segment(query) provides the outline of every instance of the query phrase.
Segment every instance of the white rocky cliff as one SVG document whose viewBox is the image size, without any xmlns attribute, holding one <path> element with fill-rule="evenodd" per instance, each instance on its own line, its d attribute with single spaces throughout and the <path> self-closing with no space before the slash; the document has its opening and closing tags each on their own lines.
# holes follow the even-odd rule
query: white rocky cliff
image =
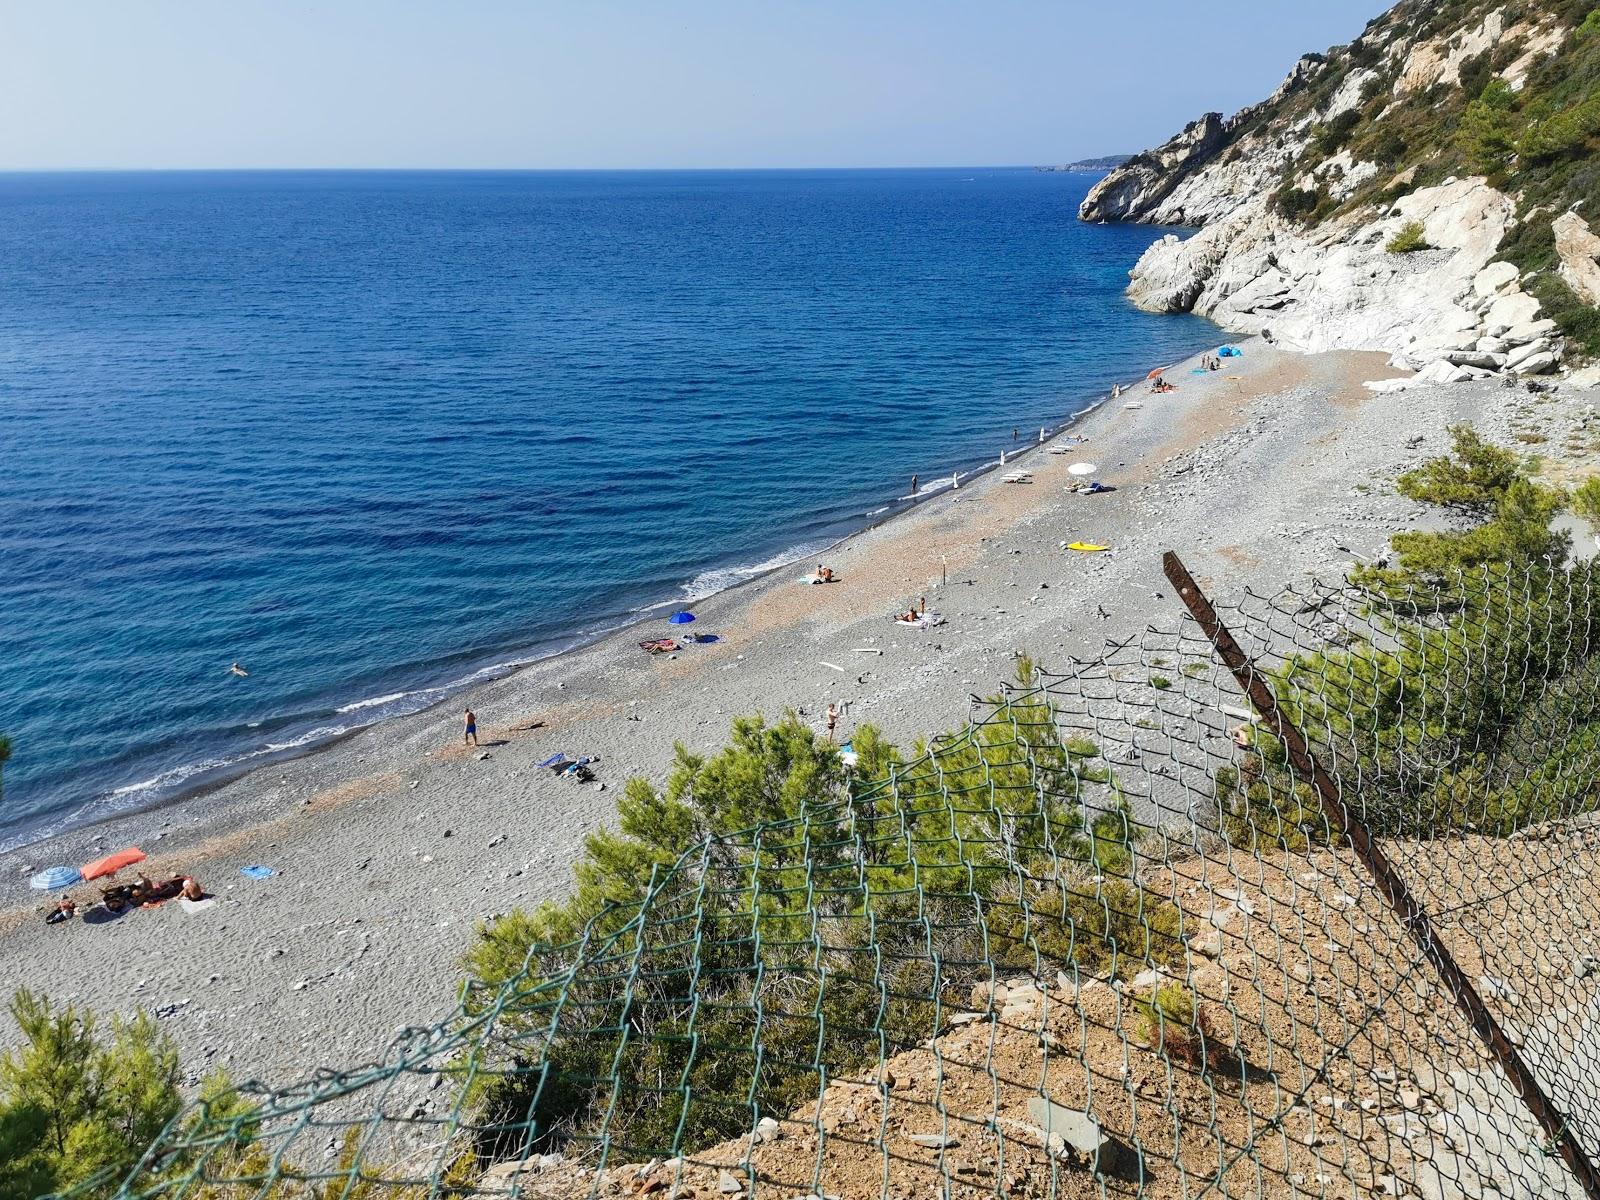
<svg viewBox="0 0 1600 1200">
<path fill-rule="evenodd" d="M 1502 81 L 1516 90 L 1532 66 L 1560 44 L 1563 33 L 1537 14 L 1515 23 L 1499 8 L 1449 33 L 1422 38 L 1401 8 L 1378 20 L 1342 54 L 1337 75 L 1320 55 L 1303 58 L 1271 98 L 1230 118 L 1208 113 L 1162 147 L 1137 156 L 1101 180 L 1080 207 L 1080 219 L 1199 226 L 1193 236 L 1168 235 L 1150 246 L 1131 272 L 1130 299 L 1154 312 L 1196 312 L 1235 332 L 1268 331 L 1285 345 L 1306 350 L 1357 349 L 1389 351 L 1396 365 L 1419 370 L 1423 379 L 1442 382 L 1494 374 L 1538 375 L 1561 367 L 1565 347 L 1514 266 L 1495 259 L 1518 222 L 1516 201 L 1479 177 L 1450 178 L 1411 191 L 1413 173 L 1314 144 L 1331 127 L 1352 128 L 1361 108 L 1371 130 L 1406 96 L 1451 84 L 1492 46 Z M 1552 222 L 1562 278 L 1585 303 L 1600 302 L 1600 240 L 1580 212 L 1534 211 L 1525 219 Z M 1315 220 L 1285 212 L 1281 195 L 1292 190 L 1320 201 Z M 1420 227 L 1424 248 L 1403 252 L 1390 249 L 1397 235 Z"/>
</svg>

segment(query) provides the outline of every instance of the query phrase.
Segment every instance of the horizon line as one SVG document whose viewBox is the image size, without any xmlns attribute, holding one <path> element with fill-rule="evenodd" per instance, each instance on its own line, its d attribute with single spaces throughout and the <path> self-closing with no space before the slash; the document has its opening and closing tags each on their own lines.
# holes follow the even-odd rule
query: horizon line
<svg viewBox="0 0 1600 1200">
<path fill-rule="evenodd" d="M 1051 169 L 1058 170 L 1079 160 L 989 164 L 954 163 L 918 164 L 831 165 L 819 164 L 772 166 L 591 166 L 539 167 L 505 166 L 419 166 L 397 165 L 371 166 L 51 166 L 24 167 L 0 166 L 0 175 L 171 173 L 280 173 L 303 172 L 358 173 L 401 172 L 424 173 L 587 173 L 610 172 L 646 173 L 697 172 L 711 173 L 809 171 L 1031 170 Z"/>
</svg>

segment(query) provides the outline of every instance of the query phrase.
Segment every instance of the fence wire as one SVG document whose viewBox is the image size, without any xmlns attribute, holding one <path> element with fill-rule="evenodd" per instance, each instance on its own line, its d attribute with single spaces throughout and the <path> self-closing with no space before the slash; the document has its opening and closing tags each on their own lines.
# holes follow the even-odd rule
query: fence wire
<svg viewBox="0 0 1600 1200">
<path fill-rule="evenodd" d="M 448 1018 L 397 1037 L 382 1063 L 276 1090 L 251 1086 L 183 1113 L 118 1193 L 122 1197 L 781 1197 L 1584 1196 L 1570 1157 L 1600 1158 L 1600 952 L 1595 943 L 1600 792 L 1600 589 L 1588 565 L 1572 570 L 1490 571 L 1394 596 L 1309 584 L 1216 607 L 1347 808 L 1374 840 L 1560 1121 L 1542 1125 L 1419 942 L 1419 921 L 1399 913 L 1194 619 L 1178 615 L 1062 674 L 1041 672 L 975 707 L 968 729 L 911 760 L 862 765 L 844 801 L 803 805 L 795 818 L 704 841 L 653 876 L 643 898 L 605 911 L 576 943 L 532 948 L 523 971 L 499 988 L 468 984 Z"/>
</svg>

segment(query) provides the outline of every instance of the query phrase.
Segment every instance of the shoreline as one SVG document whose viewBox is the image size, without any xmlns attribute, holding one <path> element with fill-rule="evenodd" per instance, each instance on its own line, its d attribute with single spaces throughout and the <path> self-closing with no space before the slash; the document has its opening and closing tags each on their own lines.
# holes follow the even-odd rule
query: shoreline
<svg viewBox="0 0 1600 1200">
<path fill-rule="evenodd" d="M 967 468 L 957 465 L 912 496 L 895 496 L 882 508 L 864 514 L 837 538 L 813 550 L 781 549 L 762 561 L 776 564 L 697 597 L 661 600 L 633 608 L 620 623 L 589 633 L 557 636 L 554 648 L 535 657 L 474 664 L 477 658 L 464 659 L 465 676 L 455 683 L 425 684 L 398 693 L 396 698 L 436 691 L 442 694 L 419 707 L 396 712 L 313 739 L 314 727 L 300 735 L 306 742 L 275 747 L 270 744 L 238 753 L 232 760 L 208 768 L 189 762 L 165 768 L 148 780 L 127 784 L 84 800 L 64 816 L 43 818 L 44 828 L 12 842 L 0 830 L 0 864 L 7 856 L 26 854 L 30 848 L 91 831 L 104 825 L 155 813 L 206 797 L 259 772 L 329 751 L 370 729 L 423 716 L 478 689 L 570 654 L 576 654 L 659 618 L 660 610 L 690 607 L 762 582 L 812 556 L 832 554 L 858 536 L 913 515 L 923 506 L 943 499 L 960 488 L 951 486 L 952 475 L 964 485 L 980 480 L 1072 432 L 1112 400 L 1110 387 L 1137 388 L 1138 380 L 1113 383 L 1056 426 L 1043 426 L 1044 438 L 1026 442 L 1003 459 L 983 460 Z M 71 815 L 105 803 L 121 793 L 147 789 L 157 793 L 149 799 L 76 822 Z M 307 715 L 290 719 L 316 723 L 382 697 L 361 697 L 320 717 Z M 679 587 L 687 592 L 696 578 L 722 571 L 742 572 L 744 567 L 709 567 Z M 155 785 L 165 776 L 194 768 L 166 792 Z M 1204 351 L 1200 350 L 1164 368 L 1171 371 Z M 1210 331 L 1225 336 L 1220 328 Z"/>
<path fill-rule="evenodd" d="M 1101 404 L 1073 426 L 1112 492 L 1090 496 L 1065 491 L 1071 454 L 1020 456 L 1034 482 L 1014 485 L 995 470 L 845 539 L 825 557 L 840 581 L 805 587 L 781 568 L 697 604 L 697 626 L 721 640 L 653 658 L 638 650 L 636 626 L 472 689 L 481 746 L 462 747 L 460 713 L 443 706 L 365 729 L 320 752 L 247 774 L 199 802 L 121 818 L 0 856 L 0 954 L 41 991 L 104 1012 L 158 1011 L 194 1073 L 225 1066 L 236 1080 L 286 1081 L 380 1057 L 396 1029 L 447 1011 L 478 923 L 568 895 L 588 837 L 613 824 L 626 780 L 665 781 L 678 745 L 699 756 L 722 749 L 735 716 L 792 712 L 820 734 L 826 705 L 842 708 L 841 740 L 869 721 L 901 749 L 966 726 L 970 698 L 1010 678 L 1017 653 L 1058 671 L 1179 612 L 1160 570 L 1160 551 L 1176 547 L 1202 584 L 1218 591 L 1337 568 L 1341 545 L 1366 554 L 1418 515 L 1381 482 L 1445 447 L 1444 427 L 1505 403 L 1498 388 L 1417 389 L 1399 401 L 1365 391 L 1360 382 L 1388 374 L 1378 354 L 1301 355 L 1248 341 L 1232 373 L 1169 374 L 1180 390 L 1157 398 L 1136 388 L 1120 405 Z M 147 851 L 149 874 L 194 874 L 218 904 L 195 914 L 169 905 L 100 923 L 40 924 L 50 900 L 26 887 L 29 869 L 82 861 L 131 843 Z M 599 755 L 593 783 L 566 781 L 537 765 L 553 754 Z M 923 597 L 946 621 L 929 631 L 894 625 L 891 614 Z M 1077 554 L 1062 547 L 1075 540 L 1109 544 L 1109 553 Z M 251 863 L 275 869 L 264 881 L 240 874 Z"/>
</svg>

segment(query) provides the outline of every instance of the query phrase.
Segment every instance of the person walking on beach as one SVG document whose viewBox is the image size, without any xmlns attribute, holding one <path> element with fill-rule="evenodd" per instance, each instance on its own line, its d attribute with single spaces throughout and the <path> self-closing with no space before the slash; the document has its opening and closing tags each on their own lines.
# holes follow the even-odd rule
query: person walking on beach
<svg viewBox="0 0 1600 1200">
<path fill-rule="evenodd" d="M 473 747 L 478 745 L 475 713 L 469 707 L 464 714 L 464 724 L 463 745 L 470 743 Z"/>
<path fill-rule="evenodd" d="M 835 730 L 840 713 L 836 703 L 830 702 L 826 709 L 825 720 L 828 737 L 830 742 L 835 741 Z"/>
</svg>

